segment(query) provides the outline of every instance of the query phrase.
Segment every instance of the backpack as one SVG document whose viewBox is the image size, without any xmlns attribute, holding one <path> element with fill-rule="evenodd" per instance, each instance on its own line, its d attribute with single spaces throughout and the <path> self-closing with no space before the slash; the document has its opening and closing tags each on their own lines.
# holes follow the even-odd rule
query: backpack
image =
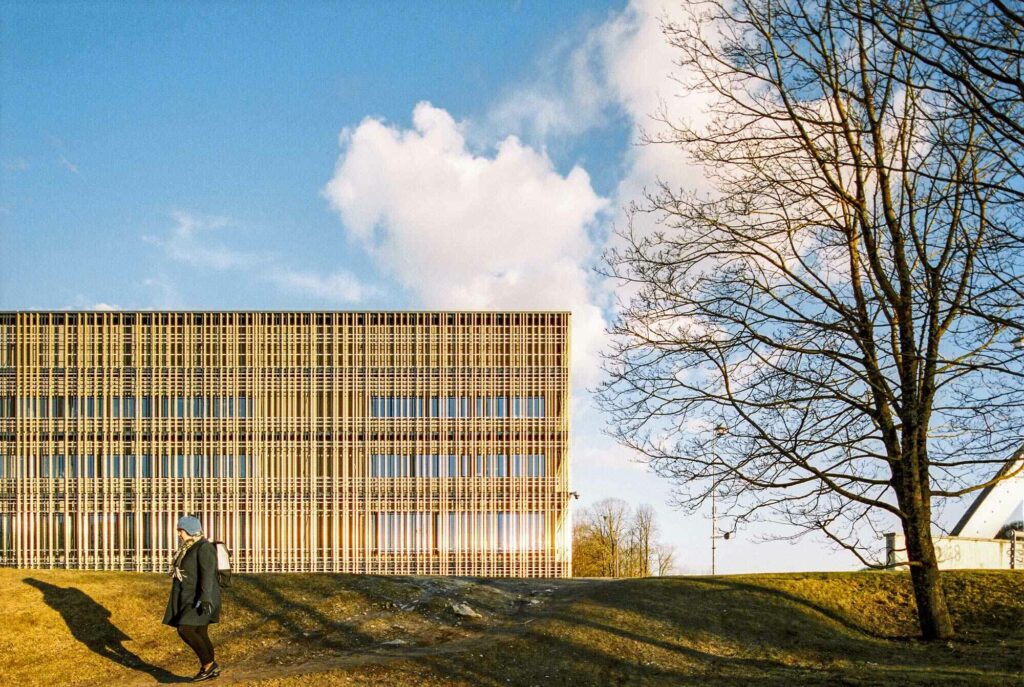
<svg viewBox="0 0 1024 687">
<path fill-rule="evenodd" d="M 219 585 L 223 587 L 231 587 L 231 553 L 227 546 L 224 542 L 215 541 L 211 543 L 215 549 L 217 560 L 217 576 Z"/>
</svg>

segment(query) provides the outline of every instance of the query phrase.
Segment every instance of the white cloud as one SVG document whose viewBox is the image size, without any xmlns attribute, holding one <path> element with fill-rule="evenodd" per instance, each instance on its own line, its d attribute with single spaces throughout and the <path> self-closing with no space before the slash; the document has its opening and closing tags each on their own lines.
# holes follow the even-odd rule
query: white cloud
<svg viewBox="0 0 1024 687">
<path fill-rule="evenodd" d="M 492 157 L 475 154 L 468 149 L 463 129 L 446 111 L 422 102 L 414 109 L 412 129 L 404 130 L 369 117 L 353 130 L 342 131 L 342 151 L 333 177 L 323 192 L 340 216 L 350 236 L 362 244 L 382 270 L 416 295 L 427 308 L 571 310 L 573 314 L 574 374 L 585 384 L 593 380 L 598 342 L 604 323 L 600 309 L 594 304 L 587 269 L 595 250 L 586 233 L 608 204 L 592 190 L 588 174 L 578 166 L 561 176 L 546 155 L 510 136 L 499 142 Z"/>
<path fill-rule="evenodd" d="M 163 238 L 151 235 L 143 235 L 143 240 L 164 249 L 168 256 L 176 261 L 188 263 L 194 266 L 219 270 L 252 268 L 260 264 L 269 262 L 269 257 L 250 252 L 232 249 L 220 243 L 212 243 L 205 239 L 206 235 L 233 227 L 234 223 L 229 218 L 179 211 L 171 212 L 175 225 L 168 236 Z"/>
<path fill-rule="evenodd" d="M 106 311 L 117 311 L 123 309 L 120 305 L 103 302 L 96 302 L 89 299 L 82 292 L 75 295 L 73 303 L 60 306 L 58 309 L 63 310 L 83 310 Z"/>
<path fill-rule="evenodd" d="M 675 64 L 679 52 L 668 43 L 662 29 L 664 21 L 681 21 L 687 9 L 678 3 L 661 0 L 634 0 L 623 10 L 590 31 L 575 47 L 557 46 L 540 61 L 540 77 L 515 89 L 491 108 L 485 128 L 516 132 L 542 144 L 554 144 L 559 137 L 581 135 L 594 128 L 606 125 L 610 111 L 623 113 L 634 129 L 633 141 L 638 141 L 641 129 L 653 136 L 662 131 L 665 125 L 654 118 L 663 114 L 673 121 L 699 125 L 708 121 L 708 96 L 690 93 L 680 98 L 683 84 L 691 78 Z M 688 161 L 677 147 L 665 144 L 632 146 L 625 154 L 625 169 L 612 202 L 618 209 L 643 198 L 643 191 L 660 180 L 678 187 L 707 190 L 707 185 L 702 168 Z"/>
<path fill-rule="evenodd" d="M 280 288 L 299 293 L 303 293 L 328 302 L 353 303 L 365 300 L 368 296 L 376 293 L 376 289 L 367 286 L 358 281 L 354 276 L 346 272 L 340 272 L 324 275 L 311 272 L 297 271 L 276 268 L 267 273 L 267 279 Z"/>
<path fill-rule="evenodd" d="M 603 306 L 611 300 L 612 288 L 591 273 L 601 246 L 595 246 L 587 235 L 607 236 L 614 212 L 639 199 L 658 180 L 695 189 L 705 186 L 702 170 L 683 159 L 677 147 L 665 145 L 632 146 L 625 154 L 625 171 L 610 202 L 593 191 L 588 174 L 578 166 L 562 177 L 544 152 L 546 146 L 606 124 L 611 110 L 627 116 L 638 136 L 640 128 L 658 130 L 652 116 L 662 108 L 670 118 L 699 122 L 706 119 L 706 102 L 698 97 L 674 98 L 680 89 L 674 51 L 662 34 L 662 22 L 681 10 L 657 0 L 637 0 L 573 44 L 561 43 L 539 61 L 540 77 L 509 92 L 479 121 L 456 122 L 446 110 L 421 102 L 414 110 L 412 128 L 404 129 L 371 117 L 341 133 L 342 154 L 324 193 L 341 218 L 349 234 L 370 252 L 378 267 L 416 295 L 426 307 L 449 308 L 571 309 L 574 314 L 575 380 L 588 387 L 597 381 L 604 326 Z M 497 142 L 492 156 L 475 153 L 475 147 L 488 148 Z M 637 223 L 654 225 L 652 217 L 640 216 Z M 518 136 L 537 143 L 526 146 Z"/>
<path fill-rule="evenodd" d="M 692 75 L 683 72 L 675 62 L 680 55 L 667 41 L 662 28 L 666 21 L 682 23 L 688 8 L 661 0 L 633 0 L 623 11 L 614 14 L 574 44 L 558 44 L 540 59 L 536 78 L 515 88 L 492 107 L 480 125 L 464 125 L 478 139 L 482 132 L 499 137 L 510 132 L 517 133 L 541 148 L 564 149 L 566 140 L 580 137 L 597 128 L 608 126 L 612 115 L 625 118 L 632 130 L 632 143 L 640 142 L 641 130 L 652 137 L 664 132 L 666 126 L 656 116 L 697 126 L 709 122 L 709 96 L 692 93 L 680 98 L 684 83 L 692 80 Z M 620 240 L 611 231 L 612 225 L 622 230 L 628 222 L 623 210 L 635 203 L 643 205 L 645 193 L 653 191 L 660 181 L 674 188 L 708 192 L 710 188 L 704 168 L 687 159 L 678 147 L 667 143 L 629 146 L 623 155 L 621 174 L 604 219 L 594 234 L 607 244 L 602 248 L 620 247 Z M 626 298 L 637 287 L 605 280 L 596 282 L 592 274 L 591 302 L 596 307 L 611 303 L 614 297 Z M 656 216 L 639 212 L 630 219 L 635 230 L 644 234 L 658 229 Z M 587 270 L 594 264 L 581 262 Z"/>
<path fill-rule="evenodd" d="M 549 142 L 560 136 L 577 136 L 606 121 L 608 107 L 613 104 L 613 95 L 607 85 L 604 71 L 602 46 L 603 36 L 602 27 L 588 33 L 578 45 L 562 41 L 539 59 L 536 71 L 539 77 L 532 81 L 515 87 L 491 107 L 483 123 L 478 128 L 484 136 L 502 136 L 513 133 L 530 140 Z"/>
<path fill-rule="evenodd" d="M 662 0 L 634 0 L 623 12 L 599 28 L 600 63 L 604 66 L 605 84 L 612 94 L 612 98 L 625 112 L 634 126 L 637 139 L 641 130 L 653 138 L 665 131 L 665 124 L 658 119 L 663 116 L 672 122 L 699 126 L 709 121 L 709 96 L 695 93 L 681 95 L 683 84 L 693 78 L 675 63 L 679 57 L 678 50 L 669 44 L 662 30 L 666 21 L 684 21 L 683 14 L 689 10 L 678 3 L 667 3 Z M 660 181 L 675 187 L 705 191 L 709 189 L 703 169 L 688 159 L 676 146 L 669 144 L 648 144 L 631 147 L 627 155 L 627 172 L 623 175 L 616 192 L 616 201 L 623 207 L 634 201 L 642 201 L 644 192 Z M 649 218 L 640 218 L 640 222 L 648 222 Z"/>
<path fill-rule="evenodd" d="M 489 109 L 485 129 L 516 133 L 549 144 L 559 137 L 580 135 L 594 128 L 607 125 L 612 112 L 623 113 L 634 126 L 657 130 L 658 125 L 652 117 L 664 109 L 671 118 L 699 121 L 705 118 L 706 107 L 703 98 L 691 94 L 684 98 L 677 97 L 686 78 L 676 63 L 679 56 L 663 35 L 663 22 L 668 21 L 680 22 L 687 10 L 684 3 L 661 0 L 633 0 L 629 5 L 589 31 L 576 44 L 558 43 L 538 60 L 535 78 L 514 88 Z M 679 164 L 677 153 L 673 164 L 660 167 L 659 171 L 668 173 Z M 642 158 L 645 147 L 630 151 Z"/>
<path fill-rule="evenodd" d="M 142 235 L 143 241 L 159 247 L 172 260 L 188 264 L 194 267 L 222 271 L 231 270 L 247 272 L 254 278 L 292 292 L 332 303 L 356 303 L 375 293 L 377 289 L 360 283 L 352 274 L 342 271 L 325 274 L 294 269 L 287 266 L 282 259 L 273 254 L 234 249 L 223 243 L 210 241 L 209 236 L 238 229 L 238 223 L 227 217 L 208 215 L 182 211 L 170 213 L 175 225 L 167 236 Z M 153 286 L 161 286 L 154 281 Z"/>
<path fill-rule="evenodd" d="M 597 380 L 597 357 L 605 324 L 602 308 L 611 300 L 612 287 L 591 273 L 600 249 L 587 236 L 608 236 L 612 218 L 621 227 L 624 219 L 614 213 L 638 199 L 658 181 L 693 189 L 706 188 L 705 174 L 671 145 L 632 146 L 625 152 L 624 172 L 610 201 L 593 192 L 588 174 L 578 166 L 563 176 L 556 171 L 544 148 L 606 124 L 611 111 L 626 115 L 638 140 L 640 128 L 655 134 L 661 125 L 651 117 L 660 111 L 672 119 L 699 123 L 707 120 L 707 101 L 700 96 L 675 97 L 681 90 L 677 56 L 662 34 L 663 21 L 680 18 L 683 9 L 659 0 L 635 0 L 575 43 L 561 42 L 538 62 L 539 77 L 507 93 L 481 120 L 456 122 L 446 110 L 421 102 L 414 110 L 412 128 L 404 129 L 371 117 L 341 133 L 342 154 L 324 193 L 341 218 L 350 237 L 368 249 L 378 267 L 416 295 L 426 307 L 571 309 L 574 313 L 577 380 L 588 386 Z M 641 230 L 654 225 L 654 217 L 638 216 Z M 493 154 L 483 155 L 474 151 L 493 147 Z M 537 143 L 525 145 L 518 136 Z"/>
</svg>

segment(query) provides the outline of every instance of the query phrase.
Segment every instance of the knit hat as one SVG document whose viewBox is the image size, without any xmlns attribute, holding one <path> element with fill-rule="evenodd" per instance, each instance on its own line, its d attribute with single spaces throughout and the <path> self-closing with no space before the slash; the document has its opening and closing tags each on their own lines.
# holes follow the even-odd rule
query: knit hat
<svg viewBox="0 0 1024 687">
<path fill-rule="evenodd" d="M 195 536 L 202 533 L 202 526 L 199 520 L 193 516 L 182 516 L 177 523 L 177 529 L 185 530 L 188 535 Z"/>
</svg>

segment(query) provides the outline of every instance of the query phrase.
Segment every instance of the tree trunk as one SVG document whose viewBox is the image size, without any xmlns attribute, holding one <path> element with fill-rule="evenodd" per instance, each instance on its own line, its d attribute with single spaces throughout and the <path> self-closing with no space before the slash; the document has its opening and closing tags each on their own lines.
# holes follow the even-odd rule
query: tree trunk
<svg viewBox="0 0 1024 687">
<path fill-rule="evenodd" d="M 951 618 L 941 584 L 930 528 L 929 518 L 909 518 L 903 523 L 912 584 L 915 597 L 920 627 L 924 640 L 950 639 L 954 634 Z"/>
</svg>

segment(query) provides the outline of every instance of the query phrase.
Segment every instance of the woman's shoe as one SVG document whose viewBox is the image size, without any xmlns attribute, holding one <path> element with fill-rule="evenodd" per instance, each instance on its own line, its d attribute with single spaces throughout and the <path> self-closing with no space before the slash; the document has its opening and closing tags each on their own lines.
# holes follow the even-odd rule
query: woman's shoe
<svg viewBox="0 0 1024 687">
<path fill-rule="evenodd" d="M 198 682 L 216 678 L 220 673 L 220 666 L 215 662 L 209 667 L 211 668 L 205 670 L 201 669 L 197 675 L 192 678 L 191 682 Z"/>
</svg>

